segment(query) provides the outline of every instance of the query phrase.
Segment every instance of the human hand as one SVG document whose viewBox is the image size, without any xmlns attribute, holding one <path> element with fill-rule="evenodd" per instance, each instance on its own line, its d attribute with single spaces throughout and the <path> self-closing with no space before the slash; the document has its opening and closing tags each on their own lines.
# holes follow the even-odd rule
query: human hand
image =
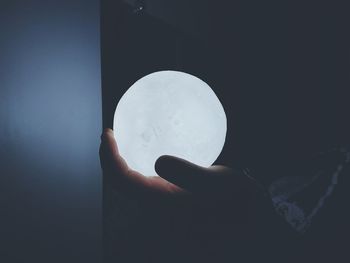
<svg viewBox="0 0 350 263">
<path fill-rule="evenodd" d="M 251 247 L 257 236 L 265 236 L 257 234 L 263 227 L 256 222 L 262 219 L 261 212 L 265 213 L 268 209 L 262 203 L 262 192 L 254 180 L 243 173 L 222 165 L 215 165 L 208 168 L 201 167 L 180 158 L 169 156 L 162 156 L 156 161 L 155 168 L 159 176 L 147 177 L 131 169 L 120 155 L 112 129 L 106 129 L 101 137 L 100 157 L 106 183 L 111 184 L 112 188 L 124 193 L 141 204 L 141 208 L 144 212 L 137 224 L 139 231 L 149 231 L 147 236 L 152 236 L 152 247 L 145 251 L 153 251 L 154 243 L 158 248 L 157 253 L 162 252 L 165 259 L 170 254 L 175 255 L 182 260 L 190 255 L 196 258 L 189 262 L 213 262 L 218 259 L 217 254 L 210 251 L 220 251 L 221 257 L 225 258 L 225 253 L 229 253 L 232 249 L 230 244 L 234 241 L 237 249 L 238 243 L 243 247 Z M 210 254 L 215 255 L 215 260 L 211 258 Z M 212 248 L 208 251 L 206 247 Z M 171 248 L 176 248 L 174 252 Z M 240 251 L 239 247 L 236 252 Z"/>
<path fill-rule="evenodd" d="M 209 200 L 222 200 L 236 198 L 240 200 L 243 197 L 247 199 L 253 198 L 259 190 L 255 181 L 243 173 L 222 165 L 214 165 L 208 168 L 204 168 L 177 157 L 165 155 L 158 158 L 155 164 L 155 168 L 159 176 L 147 177 L 130 168 L 118 151 L 118 147 L 111 129 L 106 129 L 101 137 L 100 155 L 101 165 L 107 177 L 111 180 L 115 188 L 127 194 L 133 194 L 137 196 L 166 196 L 176 198 L 195 194 L 198 197 L 203 198 L 208 197 Z"/>
</svg>

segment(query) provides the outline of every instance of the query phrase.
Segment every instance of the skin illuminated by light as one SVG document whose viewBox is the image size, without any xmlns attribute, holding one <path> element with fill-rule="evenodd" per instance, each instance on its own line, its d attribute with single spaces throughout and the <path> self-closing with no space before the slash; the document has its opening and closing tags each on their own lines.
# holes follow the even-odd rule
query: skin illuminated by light
<svg viewBox="0 0 350 263">
<path fill-rule="evenodd" d="M 213 164 L 221 152 L 225 142 L 227 123 L 225 112 L 219 100 L 211 88 L 203 81 L 196 77 L 186 73 L 175 71 L 160 71 L 148 75 L 140 79 L 127 90 L 118 103 L 114 117 L 114 132 L 118 145 L 120 154 L 131 168 L 147 176 L 153 176 L 157 175 L 154 168 L 155 161 L 162 155 L 171 155 L 179 157 L 201 166 L 208 167 Z"/>
</svg>

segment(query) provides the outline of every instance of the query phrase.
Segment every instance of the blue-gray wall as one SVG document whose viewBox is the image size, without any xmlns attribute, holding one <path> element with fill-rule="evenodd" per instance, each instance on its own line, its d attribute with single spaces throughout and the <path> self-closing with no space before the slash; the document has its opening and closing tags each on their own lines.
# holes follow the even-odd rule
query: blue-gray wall
<svg viewBox="0 0 350 263">
<path fill-rule="evenodd" d="M 101 179 L 98 155 L 99 138 L 101 130 L 100 65 L 99 28 L 99 0 L 63 0 L 59 1 L 25 0 L 1 0 L 0 5 L 0 244 L 0 262 L 99 262 L 101 249 Z"/>
</svg>

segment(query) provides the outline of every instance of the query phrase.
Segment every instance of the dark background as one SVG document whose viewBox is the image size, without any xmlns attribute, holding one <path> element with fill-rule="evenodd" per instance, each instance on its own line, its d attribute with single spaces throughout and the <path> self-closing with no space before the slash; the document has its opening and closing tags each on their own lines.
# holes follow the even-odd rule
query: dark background
<svg viewBox="0 0 350 263">
<path fill-rule="evenodd" d="M 283 167 L 299 158 L 308 158 L 310 153 L 341 143 L 349 143 L 348 135 L 349 129 L 344 123 L 345 113 L 349 110 L 347 98 L 349 83 L 349 51 L 350 37 L 346 33 L 349 27 L 349 19 L 346 12 L 348 6 L 345 2 L 311 1 L 282 2 L 278 1 L 145 1 L 145 12 L 135 12 L 138 1 L 112 1 L 104 0 L 102 4 L 102 49 L 104 126 L 111 127 L 115 107 L 120 97 L 132 83 L 146 74 L 159 70 L 170 69 L 186 71 L 203 79 L 212 87 L 221 101 L 227 114 L 229 135 L 220 161 L 237 163 L 242 166 L 263 166 L 267 163 L 279 164 Z M 124 74 L 115 74 L 117 70 Z"/>
<path fill-rule="evenodd" d="M 101 175 L 98 157 L 99 138 L 101 131 L 101 117 L 99 7 L 99 0 L 65 0 L 61 1 L 23 0 L 0 0 L 0 262 L 7 263 L 18 262 L 100 262 L 101 254 L 101 213 Z"/>
<path fill-rule="evenodd" d="M 224 149 L 216 162 L 236 167 L 251 167 L 256 173 L 257 179 L 267 186 L 276 177 L 302 170 L 302 165 L 318 152 L 339 145 L 349 144 L 349 126 L 346 120 L 349 109 L 348 97 L 350 61 L 349 56 L 349 19 L 347 14 L 348 6 L 344 2 L 312 1 L 178 1 L 119 1 L 103 0 L 102 5 L 102 72 L 103 94 L 103 127 L 113 127 L 113 114 L 118 101 L 125 91 L 139 78 L 154 71 L 169 69 L 188 72 L 204 80 L 212 87 L 224 106 L 228 120 L 228 132 Z M 116 193 L 106 181 L 104 185 L 104 250 L 107 263 L 119 258 L 126 262 L 163 262 L 170 259 L 176 262 L 176 250 L 168 244 L 170 233 L 161 234 L 161 222 L 157 227 L 157 213 L 142 211 L 134 200 Z M 203 239 L 211 239 L 204 234 Z"/>
</svg>

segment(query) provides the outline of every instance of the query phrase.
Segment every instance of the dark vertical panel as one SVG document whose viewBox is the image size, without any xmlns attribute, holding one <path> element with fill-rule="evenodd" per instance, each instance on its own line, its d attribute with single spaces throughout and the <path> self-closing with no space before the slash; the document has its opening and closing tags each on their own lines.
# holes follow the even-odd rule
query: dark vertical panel
<svg viewBox="0 0 350 263">
<path fill-rule="evenodd" d="M 0 222 L 0 262 L 98 262 L 100 257 L 101 237 L 101 180 L 98 156 L 99 137 L 101 129 L 100 60 L 99 37 L 99 1 L 95 0 L 32 1 L 6 0 L 0 2 L 0 170 L 0 205 L 1 209 Z"/>
<path fill-rule="evenodd" d="M 220 66 L 214 62 L 220 61 L 216 56 L 219 52 L 214 47 L 215 55 L 211 54 L 210 46 L 215 40 L 208 40 L 206 35 L 198 36 L 198 34 L 192 35 L 175 24 L 164 21 L 158 16 L 152 16 L 148 11 L 135 13 L 132 7 L 120 1 L 107 0 L 102 2 L 102 69 L 103 103 L 103 118 L 105 127 L 112 127 L 114 110 L 121 96 L 135 81 L 147 74 L 161 70 L 181 70 L 197 76 L 208 82 L 223 99 L 222 91 L 226 88 L 217 84 L 222 72 L 215 71 Z M 172 211 L 147 211 L 131 196 L 124 196 L 116 191 L 108 181 L 104 181 L 103 207 L 104 233 L 104 254 L 106 262 L 179 262 L 183 256 L 183 252 L 173 255 L 175 247 L 163 242 L 167 235 L 166 229 L 175 235 L 171 241 L 175 245 L 179 240 L 177 234 L 183 233 L 176 230 L 176 224 L 169 223 L 170 227 L 164 222 L 160 222 L 162 213 L 171 213 Z M 191 23 L 192 19 L 188 20 L 188 16 L 184 16 L 181 24 Z M 168 12 L 173 8 L 167 7 Z M 220 58 L 226 55 L 221 53 Z M 186 247 L 186 242 L 181 245 Z M 182 17 L 180 12 L 177 16 Z M 156 253 L 153 248 L 157 248 Z M 170 260 L 168 255 L 172 255 Z"/>
<path fill-rule="evenodd" d="M 103 118 L 105 127 L 113 127 L 113 116 L 115 108 L 121 96 L 136 80 L 149 73 L 160 70 L 177 68 L 176 49 L 176 38 L 174 29 L 156 19 L 145 14 L 135 14 L 130 7 L 118 1 L 102 1 L 102 22 L 101 26 L 102 32 L 102 73 L 103 95 Z M 104 256 L 105 262 L 149 262 L 151 254 L 149 249 L 151 245 L 156 245 L 156 241 L 146 224 L 151 222 L 146 213 L 141 212 L 132 200 L 116 192 L 108 181 L 104 181 L 103 193 L 104 249 Z M 157 258 L 158 254 L 153 256 Z"/>
</svg>

